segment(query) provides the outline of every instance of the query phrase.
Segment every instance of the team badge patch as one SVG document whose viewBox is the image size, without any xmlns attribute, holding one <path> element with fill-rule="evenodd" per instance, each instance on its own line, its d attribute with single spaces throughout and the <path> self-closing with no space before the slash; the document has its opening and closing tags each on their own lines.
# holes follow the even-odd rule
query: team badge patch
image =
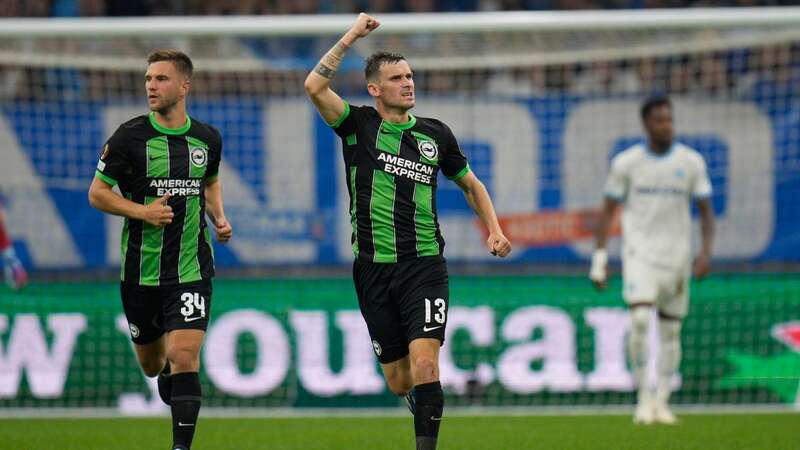
<svg viewBox="0 0 800 450">
<path fill-rule="evenodd" d="M 382 352 L 382 349 L 379 343 L 375 340 L 373 340 L 372 343 L 374 350 L 377 356 L 380 356 Z"/>
<path fill-rule="evenodd" d="M 419 141 L 418 146 L 421 155 L 427 159 L 434 162 L 438 161 L 438 147 L 434 141 Z"/>
<path fill-rule="evenodd" d="M 190 158 L 193 165 L 197 167 L 202 167 L 206 165 L 207 161 L 207 150 L 203 148 L 192 148 L 190 152 Z"/>
<path fill-rule="evenodd" d="M 135 324 L 131 323 L 129 323 L 129 327 L 130 333 L 133 338 L 138 338 L 140 334 L 140 330 L 139 329 Z"/>
</svg>

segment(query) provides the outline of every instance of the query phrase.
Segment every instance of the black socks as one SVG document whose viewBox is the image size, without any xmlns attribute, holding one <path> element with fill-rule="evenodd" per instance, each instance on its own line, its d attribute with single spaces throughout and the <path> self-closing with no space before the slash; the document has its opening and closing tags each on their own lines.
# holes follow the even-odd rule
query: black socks
<svg viewBox="0 0 800 450">
<path fill-rule="evenodd" d="M 170 401 L 173 425 L 173 448 L 178 448 L 182 447 L 188 450 L 191 445 L 201 404 L 201 387 L 198 372 L 187 372 L 174 374 L 170 376 L 172 388 L 172 393 Z"/>
<path fill-rule="evenodd" d="M 416 439 L 416 446 L 417 450 L 435 450 L 437 442 L 439 429 L 443 411 L 444 401 L 442 388 L 440 381 L 418 385 L 414 387 L 416 402 L 416 411 L 414 419 Z"/>
</svg>

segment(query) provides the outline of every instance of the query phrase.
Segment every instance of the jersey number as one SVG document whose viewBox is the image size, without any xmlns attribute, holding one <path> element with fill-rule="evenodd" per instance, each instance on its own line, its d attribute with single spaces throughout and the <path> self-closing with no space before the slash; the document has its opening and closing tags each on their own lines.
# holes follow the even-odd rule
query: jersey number
<svg viewBox="0 0 800 450">
<path fill-rule="evenodd" d="M 431 300 L 426 298 L 425 301 L 425 323 L 432 323 L 431 321 L 432 317 L 437 323 L 444 324 L 446 320 L 446 303 L 444 299 L 438 298 L 431 302 Z M 432 315 L 432 302 L 434 307 L 439 310 Z"/>
<path fill-rule="evenodd" d="M 181 300 L 184 304 L 180 311 L 182 315 L 188 318 L 193 315 L 196 308 L 200 313 L 199 317 L 205 317 L 205 299 L 198 293 L 192 293 L 186 292 L 181 295 Z"/>
</svg>

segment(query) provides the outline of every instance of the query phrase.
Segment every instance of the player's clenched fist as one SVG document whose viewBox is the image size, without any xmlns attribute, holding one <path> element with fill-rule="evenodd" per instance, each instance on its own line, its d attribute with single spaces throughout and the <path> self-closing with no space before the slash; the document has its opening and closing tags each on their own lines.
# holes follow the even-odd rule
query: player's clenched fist
<svg viewBox="0 0 800 450">
<path fill-rule="evenodd" d="M 360 13 L 358 17 L 352 27 L 350 31 L 358 37 L 363 37 L 367 36 L 370 32 L 379 27 L 380 23 L 374 18 L 364 13 Z"/>
<path fill-rule="evenodd" d="M 217 237 L 217 241 L 221 243 L 225 243 L 229 241 L 232 236 L 232 227 L 225 217 L 217 218 L 214 222 L 215 229 Z"/>
<path fill-rule="evenodd" d="M 159 199 L 144 207 L 144 211 L 142 220 L 156 227 L 162 227 L 171 223 L 174 215 L 171 207 L 167 203 L 171 195 L 167 193 Z"/>
<path fill-rule="evenodd" d="M 503 257 L 507 256 L 511 250 L 511 245 L 509 240 L 501 233 L 491 233 L 487 241 L 487 246 L 492 254 L 496 256 Z"/>
</svg>

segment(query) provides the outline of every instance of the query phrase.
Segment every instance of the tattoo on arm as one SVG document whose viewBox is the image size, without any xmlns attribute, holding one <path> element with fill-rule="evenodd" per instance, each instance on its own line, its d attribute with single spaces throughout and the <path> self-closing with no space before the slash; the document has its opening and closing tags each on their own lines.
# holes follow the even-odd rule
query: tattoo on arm
<svg viewBox="0 0 800 450">
<path fill-rule="evenodd" d="M 337 56 L 341 58 L 349 49 L 350 47 L 340 40 L 331 48 L 330 52 Z"/>
<path fill-rule="evenodd" d="M 335 55 L 331 52 L 327 52 L 320 61 L 329 67 L 336 68 L 340 64 L 341 60 L 342 59 Z"/>
<path fill-rule="evenodd" d="M 326 66 L 321 62 L 319 63 L 318 63 L 314 70 L 315 72 L 324 77 L 328 79 L 332 79 L 335 75 L 337 71 Z"/>
<path fill-rule="evenodd" d="M 328 79 L 332 79 L 335 75 L 338 67 L 344 55 L 350 47 L 340 40 L 324 55 L 314 70 L 318 74 Z"/>
</svg>

